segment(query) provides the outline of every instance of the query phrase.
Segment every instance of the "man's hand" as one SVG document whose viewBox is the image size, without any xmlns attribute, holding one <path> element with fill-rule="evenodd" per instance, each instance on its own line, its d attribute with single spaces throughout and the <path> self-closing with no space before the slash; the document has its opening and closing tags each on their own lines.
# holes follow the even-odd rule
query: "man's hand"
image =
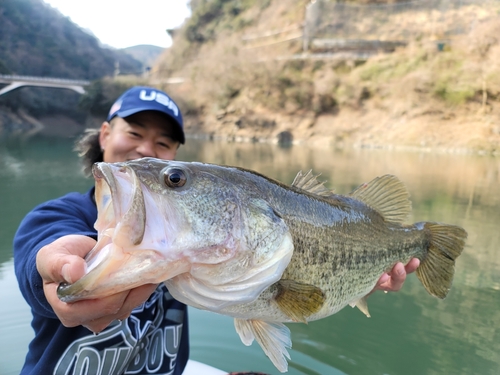
<svg viewBox="0 0 500 375">
<path fill-rule="evenodd" d="M 126 319 L 133 309 L 148 299 L 156 288 L 156 284 L 148 284 L 104 298 L 78 301 L 73 303 L 63 303 L 57 296 L 57 287 L 62 282 L 73 283 L 84 275 L 86 271 L 85 255 L 94 247 L 96 241 L 90 237 L 79 235 L 66 235 L 48 245 L 44 246 L 37 254 L 36 265 L 43 281 L 43 287 L 46 298 L 63 325 L 67 327 L 84 326 L 94 333 L 102 332 L 112 321 Z"/>
<path fill-rule="evenodd" d="M 405 266 L 400 262 L 395 265 L 389 273 L 385 273 L 381 276 L 372 292 L 377 290 L 392 291 L 399 291 L 402 287 L 407 275 L 415 271 L 418 267 L 420 263 L 419 259 L 414 258 Z"/>
</svg>

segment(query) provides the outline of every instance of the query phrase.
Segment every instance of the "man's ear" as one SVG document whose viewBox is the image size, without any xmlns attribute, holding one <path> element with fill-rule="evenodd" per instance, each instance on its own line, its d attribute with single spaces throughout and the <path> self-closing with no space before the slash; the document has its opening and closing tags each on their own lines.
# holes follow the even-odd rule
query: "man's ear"
<svg viewBox="0 0 500 375">
<path fill-rule="evenodd" d="M 99 140 L 101 150 L 104 150 L 106 146 L 106 144 L 112 129 L 110 123 L 105 121 L 106 122 L 103 122 L 100 129 Z"/>
</svg>

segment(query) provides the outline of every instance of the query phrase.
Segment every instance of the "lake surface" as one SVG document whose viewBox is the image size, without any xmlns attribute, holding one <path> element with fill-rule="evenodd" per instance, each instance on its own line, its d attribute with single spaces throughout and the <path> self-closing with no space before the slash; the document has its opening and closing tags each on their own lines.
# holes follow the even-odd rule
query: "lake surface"
<svg viewBox="0 0 500 375">
<path fill-rule="evenodd" d="M 465 250 L 457 262 L 454 284 L 447 298 L 442 301 L 428 295 L 414 274 L 410 275 L 402 290 L 397 293 L 374 293 L 369 299 L 371 318 L 367 318 L 356 309 L 346 308 L 333 316 L 307 324 L 290 324 L 293 345 L 288 373 L 293 375 L 380 374 L 400 375 L 445 374 L 500 374 L 500 159 L 486 156 L 455 155 L 369 150 L 337 150 L 324 147 L 295 146 L 287 148 L 265 144 L 242 144 L 204 141 L 189 139 L 178 155 L 179 160 L 198 161 L 246 167 L 289 184 L 298 171 L 312 169 L 327 181 L 326 185 L 341 194 L 347 193 L 360 184 L 387 173 L 397 175 L 407 186 L 412 196 L 413 212 L 409 221 L 440 221 L 462 226 L 470 233 Z M 33 139 L 0 144 L 0 317 L 0 375 L 17 374 L 21 367 L 32 335 L 30 310 L 19 292 L 14 274 L 11 241 L 21 219 L 36 204 L 72 191 L 85 192 L 94 182 L 84 178 L 76 155 L 72 153 L 72 139 Z M 228 371 L 259 371 L 271 374 L 279 374 L 257 344 L 247 347 L 242 344 L 235 330 L 231 318 L 190 308 L 191 358 Z"/>
</svg>

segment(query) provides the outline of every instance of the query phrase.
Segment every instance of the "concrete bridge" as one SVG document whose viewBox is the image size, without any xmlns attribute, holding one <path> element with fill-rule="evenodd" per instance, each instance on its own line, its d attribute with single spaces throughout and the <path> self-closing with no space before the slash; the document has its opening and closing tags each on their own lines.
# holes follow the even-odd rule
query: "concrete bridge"
<svg viewBox="0 0 500 375">
<path fill-rule="evenodd" d="M 70 89 L 78 93 L 82 94 L 86 93 L 84 87 L 90 85 L 90 81 L 82 80 L 76 80 L 57 78 L 27 76 L 9 75 L 0 75 L 0 84 L 7 84 L 7 86 L 0 89 L 0 96 L 17 88 L 25 86 L 31 86 L 46 87 Z"/>
</svg>

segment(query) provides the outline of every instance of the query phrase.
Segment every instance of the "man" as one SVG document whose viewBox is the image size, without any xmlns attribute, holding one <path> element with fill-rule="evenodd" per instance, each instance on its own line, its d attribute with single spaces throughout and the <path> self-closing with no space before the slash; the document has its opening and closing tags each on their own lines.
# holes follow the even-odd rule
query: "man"
<svg viewBox="0 0 500 375">
<path fill-rule="evenodd" d="M 186 306 L 172 298 L 164 286 L 146 285 L 102 299 L 81 301 L 70 304 L 62 303 L 55 293 L 60 282 L 72 283 L 85 273 L 85 256 L 96 243 L 97 234 L 93 226 L 97 216 L 93 188 L 85 194 L 72 193 L 36 207 L 22 222 L 14 239 L 15 270 L 23 295 L 32 308 L 35 337 L 30 344 L 22 374 L 120 374 L 126 372 L 144 374 L 182 374 L 189 352 Z M 147 157 L 173 159 L 179 146 L 184 140 L 182 115 L 174 101 L 161 91 L 146 87 L 134 87 L 126 92 L 117 100 L 99 131 L 88 134 L 79 145 L 87 170 L 96 161 L 115 162 Z"/>
<path fill-rule="evenodd" d="M 97 218 L 93 187 L 86 194 L 72 193 L 40 205 L 27 215 L 21 224 L 14 239 L 15 270 L 22 293 L 32 309 L 35 337 L 31 343 L 21 374 L 157 374 L 181 375 L 188 359 L 189 351 L 187 310 L 185 305 L 173 299 L 164 285 L 147 285 L 100 299 L 79 301 L 69 304 L 61 302 L 56 295 L 57 286 L 62 282 L 73 283 L 85 274 L 85 255 L 95 246 L 97 234 L 93 226 Z M 134 87 L 123 94 L 113 105 L 107 118 L 98 131 L 88 133 L 78 145 L 87 173 L 95 161 L 120 162 L 145 157 L 154 157 L 162 159 L 174 159 L 178 148 L 185 141 L 182 116 L 176 104 L 166 93 L 150 87 Z M 399 290 L 408 272 L 413 272 L 418 265 L 418 260 L 414 260 L 405 267 L 401 264 L 396 265 L 389 275 L 384 273 L 375 289 Z"/>
</svg>

